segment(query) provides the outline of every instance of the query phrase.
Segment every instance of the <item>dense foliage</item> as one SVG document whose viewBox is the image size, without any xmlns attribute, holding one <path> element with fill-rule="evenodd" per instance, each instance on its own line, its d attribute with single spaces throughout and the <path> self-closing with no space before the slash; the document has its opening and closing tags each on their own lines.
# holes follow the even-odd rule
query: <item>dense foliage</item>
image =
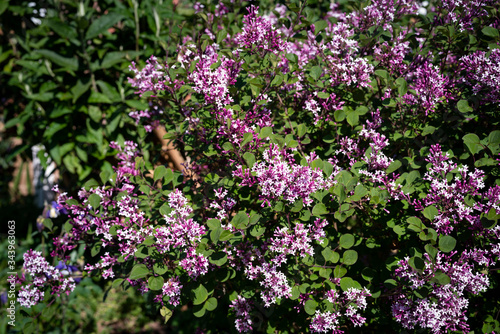
<svg viewBox="0 0 500 334">
<path fill-rule="evenodd" d="M 51 256 L 67 261 L 54 266 L 37 250 L 26 251 L 18 300 L 24 312 L 34 319 L 24 321 L 28 331 L 40 325 L 35 309 L 43 302 L 49 309 L 57 306 L 53 301 L 78 287 L 78 273 L 113 281 L 113 287 L 133 288 L 150 297 L 150 302 L 166 321 L 174 321 L 178 309 L 185 304 L 200 321 L 191 323 L 203 332 L 387 332 L 420 329 L 435 333 L 499 330 L 500 302 L 491 296 L 498 292 L 498 271 L 495 266 L 500 254 L 500 203 L 499 152 L 500 58 L 498 2 L 445 0 L 424 5 L 410 0 L 376 0 L 366 3 L 343 1 L 336 3 L 316 1 L 253 5 L 246 3 L 196 3 L 186 25 L 173 39 L 175 50 L 150 56 L 144 67 L 131 63 L 128 82 L 149 105 L 129 114 L 139 125 L 135 139 L 118 138 L 109 141 L 118 161 L 111 171 L 102 171 L 99 181 L 91 180 L 76 195 L 60 191 L 54 209 L 70 219 L 61 227 L 46 218 L 44 228 L 55 232 Z M 149 133 L 158 126 L 166 128 L 167 136 L 187 159 L 183 171 L 174 171 L 158 162 L 158 154 L 149 154 Z M 75 253 L 81 245 L 83 264 L 76 268 Z M 186 324 L 185 332 L 195 331 Z"/>
</svg>

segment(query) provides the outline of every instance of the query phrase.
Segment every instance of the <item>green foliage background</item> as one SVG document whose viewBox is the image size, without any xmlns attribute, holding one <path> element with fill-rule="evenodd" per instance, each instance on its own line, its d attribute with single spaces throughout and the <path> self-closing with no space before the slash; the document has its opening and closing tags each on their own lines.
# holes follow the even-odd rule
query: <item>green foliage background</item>
<svg viewBox="0 0 500 334">
<path fill-rule="evenodd" d="M 17 262 L 22 262 L 22 253 L 29 248 L 44 249 L 49 236 L 46 231 L 39 233 L 34 226 L 37 213 L 32 206 L 31 197 L 20 199 L 13 206 L 6 185 L 12 178 L 12 163 L 17 156 L 28 162 L 33 144 L 44 143 L 48 155 L 62 171 L 65 188 L 72 193 L 104 171 L 112 172 L 113 156 L 108 142 L 133 139 L 144 148 L 144 159 L 150 168 L 155 163 L 157 148 L 141 127 L 136 127 L 127 115 L 130 110 L 147 108 L 147 101 L 138 99 L 127 82 L 129 63 L 134 60 L 141 64 L 150 56 L 173 56 L 183 36 L 189 34 L 201 49 L 207 46 L 210 38 L 199 31 L 207 17 L 194 15 L 191 4 L 182 1 L 177 7 L 170 1 L 91 1 L 53 1 L 37 2 L 35 7 L 28 7 L 29 1 L 0 1 L 0 81 L 1 108 L 5 131 L 1 132 L 0 214 L 2 222 L 16 217 L 19 243 Z M 306 111 L 295 110 L 293 98 L 285 102 L 286 106 L 270 106 L 289 111 L 276 118 L 276 132 L 294 131 L 304 147 L 326 159 L 337 147 L 336 139 L 342 136 L 354 136 L 360 129 L 369 109 L 383 108 L 383 133 L 388 134 L 393 151 L 386 154 L 397 161 L 388 169 L 401 173 L 399 181 L 409 193 L 423 194 L 426 186 L 420 181 L 426 166 L 424 158 L 432 144 L 439 143 L 462 163 L 483 168 L 488 176 L 487 185 L 498 184 L 499 172 L 495 158 L 499 153 L 498 124 L 498 108 L 490 104 L 481 104 L 468 87 L 459 85 L 461 99 L 427 116 L 417 106 L 413 113 L 401 111 L 401 99 L 381 100 L 361 89 L 343 87 L 346 105 L 333 116 L 338 125 L 324 124 L 323 133 L 330 131 L 330 136 L 320 136 L 310 125 L 314 121 Z M 335 219 L 343 223 L 336 238 L 346 251 L 340 260 L 349 266 L 349 275 L 362 277 L 368 283 L 380 288 L 388 278 L 387 271 L 377 271 L 377 266 L 387 259 L 384 268 L 393 269 L 398 257 L 387 257 L 386 250 L 404 248 L 417 255 L 422 244 L 432 239 L 419 227 L 406 224 L 409 213 L 402 202 L 387 204 L 388 193 L 358 188 L 355 171 L 340 174 L 338 186 L 332 191 L 340 199 L 338 205 L 327 200 L 327 193 L 316 194 L 319 203 L 312 211 L 312 215 L 321 216 L 328 212 L 335 212 Z M 152 295 L 141 296 L 131 291 L 119 292 L 110 285 L 86 278 L 72 295 L 45 313 L 43 304 L 34 310 L 41 312 L 38 325 L 42 332 L 82 332 L 105 331 L 100 325 L 107 324 L 114 330 L 153 332 L 161 317 L 151 305 Z M 419 54 L 451 52 L 482 50 L 498 44 L 498 31 L 458 32 L 448 26 L 433 26 L 431 16 L 419 22 L 428 40 Z M 245 73 L 263 73 L 267 74 L 256 80 L 239 81 L 232 89 L 239 90 L 245 98 L 234 103 L 244 107 L 264 87 L 268 88 L 293 77 L 282 77 L 275 81 L 271 65 L 275 60 L 270 55 L 260 58 L 254 55 L 245 60 Z M 182 311 L 167 324 L 172 331 L 191 333 L 199 326 L 233 331 L 232 321 L 219 308 L 204 319 L 193 318 L 191 311 Z M 165 126 L 183 152 L 189 151 L 199 162 L 215 160 L 215 150 L 184 131 L 188 124 L 170 121 Z M 472 328 L 496 328 L 499 322 L 491 316 L 485 316 L 480 310 L 499 310 L 499 302 L 485 296 L 471 298 L 471 320 Z M 401 96 L 407 92 L 407 83 L 376 67 L 375 73 L 378 89 L 392 88 Z M 375 27 L 365 35 L 358 36 L 362 48 L 370 49 L 377 42 L 392 39 L 379 27 Z M 292 215 L 309 220 L 311 213 L 288 210 L 279 202 L 261 212 L 265 217 Z M 207 187 L 234 186 L 228 175 L 224 175 L 225 161 L 221 159 L 219 172 L 206 176 Z M 311 1 L 304 12 L 309 24 L 316 22 L 328 7 L 327 1 Z M 378 321 L 385 318 L 374 312 L 366 316 L 374 329 L 397 331 L 393 323 Z M 334 255 L 330 248 L 317 248 L 317 259 L 307 259 L 312 263 L 333 262 Z M 315 68 L 325 66 L 320 61 L 310 64 L 308 81 L 311 89 L 320 89 Z M 278 324 L 279 311 L 261 315 L 278 328 L 292 326 L 293 318 Z M 200 108 L 197 112 L 207 128 L 214 128 L 213 119 L 207 111 Z M 220 23 L 233 35 L 239 30 L 232 24 L 239 19 L 233 16 Z M 239 194 L 241 203 L 250 205 L 253 190 L 243 189 Z M 355 202 L 370 196 L 370 206 L 354 211 Z M 294 137 L 275 135 L 272 142 L 290 144 Z M 12 148 L 8 141 L 15 136 L 23 139 L 23 145 Z M 338 276 L 331 272 L 317 270 L 311 277 Z M 82 247 L 71 254 L 75 261 L 86 254 Z M 351 247 L 357 251 L 355 261 L 345 260 Z M 171 105 L 173 120 L 182 120 L 182 115 Z M 351 8 L 360 5 L 355 1 L 342 1 L 342 5 Z M 301 5 L 296 1 L 289 6 L 297 14 Z M 3 309 L 0 331 L 7 331 Z M 131 317 L 136 319 L 133 327 L 124 328 Z M 272 8 L 271 3 L 260 2 L 263 10 Z M 0 278 L 5 282 L 7 269 L 1 269 Z M 192 92 L 184 90 L 177 98 L 182 99 Z M 39 16 L 41 8 L 48 9 L 45 18 Z M 409 36 L 413 47 L 417 46 L 416 36 Z M 426 219 L 433 220 L 432 212 L 423 212 Z M 1 254 L 1 268 L 6 267 L 6 258 Z M 162 199 L 159 193 L 154 199 L 159 207 Z M 377 309 L 390 313 L 388 304 Z M 353 199 L 345 196 L 356 187 Z M 196 103 L 200 97 L 193 94 L 191 101 Z M 357 262 L 357 253 L 367 255 Z M 229 142 L 225 147 L 231 153 L 233 148 Z M 32 18 L 42 20 L 39 25 L 33 23 Z M 391 213 L 389 217 L 383 209 L 387 207 Z M 45 164 L 47 159 L 41 153 L 40 157 Z M 320 160 L 315 167 L 323 167 Z"/>
</svg>

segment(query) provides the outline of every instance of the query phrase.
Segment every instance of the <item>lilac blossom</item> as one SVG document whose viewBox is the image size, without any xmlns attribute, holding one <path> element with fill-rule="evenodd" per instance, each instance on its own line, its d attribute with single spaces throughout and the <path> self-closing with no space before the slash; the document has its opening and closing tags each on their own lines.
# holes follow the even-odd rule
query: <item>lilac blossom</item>
<svg viewBox="0 0 500 334">
<path fill-rule="evenodd" d="M 328 312 L 330 311 L 322 312 L 317 309 L 309 327 L 312 332 L 319 333 L 327 333 L 327 332 L 339 334 L 344 332 L 338 329 L 340 313 L 336 312 Z"/>
<path fill-rule="evenodd" d="M 365 30 L 373 26 L 380 26 L 385 30 L 392 29 L 391 23 L 406 14 L 416 13 L 418 9 L 417 1 L 411 0 L 372 0 L 370 5 L 357 12 L 350 14 L 348 18 L 353 25 L 363 30 Z"/>
<path fill-rule="evenodd" d="M 217 210 L 217 219 L 222 220 L 228 218 L 229 212 L 236 202 L 233 198 L 227 196 L 228 192 L 225 188 L 220 188 L 215 190 L 215 195 L 217 199 L 210 204 L 210 208 Z"/>
<path fill-rule="evenodd" d="M 279 53 L 285 49 L 285 44 L 281 37 L 271 23 L 271 22 L 264 17 L 258 15 L 258 7 L 251 5 L 248 9 L 248 14 L 244 16 L 243 23 L 243 31 L 235 37 L 236 42 L 240 44 L 241 47 L 249 48 L 258 52 L 261 50 L 268 52 Z"/>
<path fill-rule="evenodd" d="M 431 146 L 430 155 L 425 159 L 431 164 L 429 169 L 424 175 L 423 179 L 430 182 L 431 191 L 427 195 L 422 201 L 415 201 L 414 204 L 418 210 L 423 210 L 426 206 L 435 205 L 438 210 L 438 214 L 432 222 L 435 228 L 439 233 L 450 234 L 458 223 L 463 223 L 473 229 L 482 229 L 480 222 L 480 214 L 484 209 L 479 203 L 471 207 L 465 204 L 465 197 L 479 195 L 481 190 L 485 187 L 483 180 L 484 172 L 479 169 L 469 172 L 468 166 L 464 166 L 457 168 L 457 164 L 452 162 L 448 153 L 442 152 L 439 144 Z M 456 168 L 458 172 L 454 179 L 448 180 L 447 174 L 455 170 Z"/>
<path fill-rule="evenodd" d="M 252 329 L 253 322 L 250 314 L 252 310 L 251 302 L 238 294 L 237 298 L 232 301 L 230 307 L 234 310 L 236 318 L 235 322 L 235 326 L 238 332 L 242 333 L 251 332 L 253 328 Z"/>
<path fill-rule="evenodd" d="M 449 79 L 440 73 L 439 67 L 433 65 L 426 61 L 414 71 L 407 75 L 407 79 L 410 83 L 408 88 L 415 91 L 415 94 L 408 93 L 403 96 L 404 103 L 421 106 L 427 116 L 430 112 L 434 112 L 438 103 L 448 100 L 451 96 L 448 91 Z"/>
<path fill-rule="evenodd" d="M 275 200 L 281 197 L 288 202 L 292 204 L 298 199 L 302 199 L 305 205 L 310 205 L 313 201 L 310 197 L 311 194 L 319 190 L 329 188 L 328 181 L 324 178 L 321 170 L 299 165 L 295 163 L 293 157 L 285 149 L 281 150 L 274 143 L 263 153 L 263 161 L 256 163 L 251 170 L 255 173 L 257 181 L 261 189 L 261 194 L 260 198 L 269 205 L 271 200 Z M 247 177 L 237 172 L 233 172 L 234 176 L 242 175 L 244 178 L 241 185 L 254 183 L 251 177 Z"/>
<path fill-rule="evenodd" d="M 271 304 L 275 304 L 277 301 L 277 299 L 283 298 L 287 298 L 291 297 L 291 291 L 292 289 L 288 282 L 286 275 L 284 273 L 277 270 L 276 266 L 266 264 L 257 268 L 263 276 L 263 278 L 260 282 L 260 285 L 264 287 L 261 292 L 261 297 L 264 302 L 265 307 L 269 307 Z"/>
<path fill-rule="evenodd" d="M 439 19 L 441 20 L 440 24 L 450 23 L 452 22 L 456 25 L 458 24 L 459 31 L 469 30 L 473 31 L 473 19 L 478 17 L 487 16 L 488 14 L 484 7 L 495 4 L 496 0 L 443 0 L 441 6 L 447 13 L 443 14 Z"/>
<path fill-rule="evenodd" d="M 205 54 L 194 57 L 194 61 L 198 61 L 194 71 L 188 75 L 188 79 L 194 84 L 193 88 L 196 92 L 204 94 L 206 104 L 215 103 L 218 109 L 222 109 L 225 105 L 230 104 L 233 100 L 229 93 L 229 85 L 235 84 L 240 68 L 240 64 L 235 61 L 224 56 L 217 54 L 213 46 L 207 48 Z M 213 69 L 212 66 L 220 61 L 220 65 Z"/>
<path fill-rule="evenodd" d="M 24 263 L 23 267 L 26 274 L 30 275 L 32 281 L 33 282 L 21 287 L 17 299 L 21 306 L 29 308 L 44 300 L 44 290 L 50 287 L 52 295 L 56 295 L 58 297 L 64 293 L 68 295 L 75 289 L 75 281 L 73 277 L 68 277 L 68 274 L 62 272 L 55 267 L 50 265 L 40 252 L 31 249 L 23 255 Z"/>
<path fill-rule="evenodd" d="M 407 283 L 411 290 L 415 290 L 425 285 L 430 286 L 429 295 L 422 298 L 410 297 L 403 293 L 395 295 L 392 307 L 392 312 L 397 321 L 401 323 L 404 328 L 412 329 L 417 326 L 428 329 L 435 333 L 446 333 L 450 331 L 470 331 L 466 321 L 465 311 L 468 305 L 468 300 L 465 294 L 467 292 L 474 294 L 486 291 L 489 285 L 489 279 L 485 274 L 474 272 L 474 266 L 466 261 L 461 257 L 456 261 L 452 261 L 453 251 L 449 256 L 439 252 L 435 261 L 432 261 L 428 254 L 424 254 L 425 258 L 425 267 L 421 273 L 410 267 L 408 257 L 399 262 L 399 268 L 395 270 L 395 275 Z M 442 272 L 450 277 L 450 283 L 446 284 L 435 283 L 431 281 L 437 272 Z"/>
<path fill-rule="evenodd" d="M 134 74 L 134 78 L 128 78 L 128 82 L 138 90 L 135 92 L 141 96 L 146 92 L 152 92 L 156 95 L 165 90 L 170 90 L 171 85 L 175 91 L 182 86 L 183 82 L 178 80 L 171 80 L 168 74 L 168 66 L 164 63 L 160 63 L 157 57 L 152 56 L 146 61 L 146 65 L 142 70 L 138 70 L 134 61 L 129 68 Z"/>
<path fill-rule="evenodd" d="M 396 38 L 391 41 L 392 45 L 386 41 L 376 46 L 374 50 L 374 59 L 380 62 L 379 65 L 389 69 L 393 73 L 399 75 L 404 73 L 408 70 L 408 66 L 405 62 L 404 59 L 407 54 L 410 53 L 411 49 L 408 41 L 404 41 L 407 32 L 401 32 Z"/>
<path fill-rule="evenodd" d="M 465 71 L 465 75 L 462 79 L 462 82 L 472 87 L 474 95 L 484 95 L 487 101 L 490 101 L 496 104 L 500 104 L 500 49 L 492 49 L 488 57 L 485 51 L 477 51 L 470 55 L 460 58 L 460 68 Z"/>
<path fill-rule="evenodd" d="M 175 307 L 180 304 L 180 296 L 183 285 L 179 281 L 179 277 L 173 277 L 168 280 L 162 287 L 162 294 L 158 295 L 155 299 L 156 302 L 160 302 L 163 306 L 163 297 L 169 297 L 168 303 Z"/>
</svg>

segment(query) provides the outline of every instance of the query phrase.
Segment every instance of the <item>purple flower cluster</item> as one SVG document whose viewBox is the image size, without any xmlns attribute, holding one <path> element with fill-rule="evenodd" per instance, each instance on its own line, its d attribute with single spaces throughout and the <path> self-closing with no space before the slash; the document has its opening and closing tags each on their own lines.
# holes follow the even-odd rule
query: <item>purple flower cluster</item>
<svg viewBox="0 0 500 334">
<path fill-rule="evenodd" d="M 138 90 L 135 92 L 141 96 L 147 92 L 151 92 L 156 95 L 165 90 L 177 90 L 182 86 L 183 82 L 176 79 L 171 81 L 167 71 L 169 69 L 165 63 L 161 64 L 155 56 L 151 56 L 149 60 L 147 60 L 146 65 L 142 70 L 138 70 L 134 61 L 128 69 L 134 73 L 134 77 L 128 79 L 130 84 Z"/>
<path fill-rule="evenodd" d="M 428 295 L 420 297 L 411 297 L 411 293 L 400 293 L 395 296 L 392 308 L 393 315 L 406 329 L 412 329 L 417 326 L 429 330 L 433 333 L 446 333 L 450 331 L 470 331 L 466 321 L 465 311 L 468 305 L 468 301 L 465 295 L 466 291 L 475 295 L 488 289 L 489 279 L 485 274 L 474 272 L 474 266 L 465 260 L 463 256 L 456 260 L 452 260 L 455 251 L 448 255 L 439 252 L 434 262 L 428 254 L 424 254 L 425 258 L 425 268 L 419 271 L 409 266 L 409 258 L 399 261 L 399 268 L 395 270 L 395 275 L 408 283 L 410 290 L 417 290 Z M 433 279 L 438 274 L 449 276 L 450 282 L 446 284 L 436 283 Z"/>
<path fill-rule="evenodd" d="M 453 22 L 460 31 L 469 30 L 473 30 L 473 20 L 478 17 L 487 16 L 488 14 L 484 7 L 487 6 L 494 5 L 497 0 L 442 0 L 442 7 L 447 13 L 440 18 L 442 24 Z"/>
<path fill-rule="evenodd" d="M 336 311 L 328 311 L 322 312 L 318 309 L 311 321 L 310 328 L 312 332 L 323 333 L 330 332 L 339 334 L 344 332 L 339 327 L 342 314 L 353 323 L 354 326 L 361 326 L 365 323 L 366 318 L 362 317 L 358 312 L 366 309 L 367 303 L 366 298 L 372 295 L 367 288 L 362 289 L 352 288 L 345 290 L 342 296 L 334 289 L 326 291 L 325 298 L 327 301 L 331 303 Z"/>
<path fill-rule="evenodd" d="M 474 94 L 484 94 L 487 101 L 490 101 L 496 104 L 500 104 L 500 49 L 492 49 L 489 55 L 489 57 L 485 51 L 477 51 L 472 54 L 465 56 L 460 59 L 460 68 L 465 71 L 465 75 L 462 79 L 462 82 L 472 87 Z"/>
<path fill-rule="evenodd" d="M 468 171 L 468 166 L 463 166 L 457 169 L 457 164 L 451 161 L 448 153 L 442 152 L 439 143 L 432 146 L 429 156 L 426 160 L 431 164 L 423 179 L 429 181 L 431 189 L 425 198 L 421 201 L 414 201 L 417 210 L 422 210 L 426 207 L 433 205 L 438 209 L 438 214 L 433 221 L 434 228 L 440 233 L 445 234 L 450 234 L 458 224 L 462 224 L 471 229 L 479 231 L 483 230 L 480 220 L 480 216 L 481 212 L 488 212 L 496 203 L 495 187 L 485 193 L 493 195 L 489 202 L 483 204 L 477 203 L 472 206 L 466 205 L 465 197 L 475 197 L 481 194 L 485 185 L 483 181 L 484 172 L 479 169 L 475 169 L 472 173 Z M 453 179 L 447 177 L 451 172 L 456 170 L 458 172 Z"/>
<path fill-rule="evenodd" d="M 251 302 L 243 297 L 238 295 L 236 299 L 231 302 L 230 308 L 234 309 L 235 315 L 236 316 L 235 325 L 236 329 L 241 333 L 251 332 L 253 323 L 251 317 L 251 310 L 252 312 Z"/>
<path fill-rule="evenodd" d="M 263 51 L 266 52 L 272 52 L 277 54 L 285 49 L 285 44 L 280 35 L 272 25 L 270 21 L 263 17 L 258 15 L 258 7 L 251 5 L 248 9 L 248 14 L 244 16 L 243 23 L 243 31 L 235 36 L 235 41 L 242 47 L 251 49 L 257 52 Z"/>
<path fill-rule="evenodd" d="M 418 9 L 417 1 L 411 0 L 372 0 L 370 5 L 357 12 L 355 12 L 349 16 L 349 19 L 353 25 L 363 30 L 366 30 L 373 26 L 377 26 L 381 27 L 385 30 L 392 29 L 391 23 L 406 14 L 416 13 Z"/>
<path fill-rule="evenodd" d="M 409 89 L 415 91 L 415 94 L 406 93 L 403 98 L 405 103 L 412 105 L 418 105 L 423 109 L 426 115 L 430 112 L 434 112 L 438 103 L 447 101 L 450 96 L 448 92 L 449 80 L 448 78 L 440 73 L 439 67 L 431 65 L 430 63 L 426 61 L 407 76 L 407 81 L 410 81 Z"/>
<path fill-rule="evenodd" d="M 214 47 L 212 46 L 207 48 L 204 54 L 194 57 L 193 61 L 197 61 L 196 68 L 187 78 L 193 83 L 193 88 L 196 92 L 204 94 L 206 104 L 215 103 L 218 109 L 223 109 L 225 105 L 232 103 L 233 100 L 229 93 L 229 85 L 234 85 L 241 67 L 237 62 L 222 55 L 218 55 Z M 219 64 L 216 68 L 212 68 L 214 64 Z"/>
<path fill-rule="evenodd" d="M 266 204 L 271 205 L 270 201 L 277 200 L 282 197 L 286 201 L 292 204 L 299 199 L 303 200 L 304 205 L 311 205 L 312 201 L 310 195 L 319 190 L 329 188 L 329 181 L 323 177 L 323 172 L 319 169 L 314 169 L 308 166 L 303 166 L 295 163 L 293 156 L 284 149 L 280 149 L 278 145 L 273 144 L 263 152 L 263 161 L 256 163 L 251 170 L 256 175 L 254 177 L 248 173 L 243 173 L 240 167 L 232 174 L 243 179 L 240 185 L 250 185 L 257 183 L 261 189 L 260 199 L 264 201 L 262 205 Z M 315 160 L 312 155 L 309 160 Z"/>
<path fill-rule="evenodd" d="M 75 281 L 73 277 L 69 277 L 59 269 L 50 265 L 40 252 L 31 249 L 23 255 L 24 263 L 23 267 L 26 273 L 30 275 L 31 282 L 21 287 L 17 299 L 20 305 L 29 308 L 44 300 L 44 290 L 50 287 L 52 296 L 53 295 L 59 296 L 64 293 L 69 295 L 75 288 Z M 24 274 L 20 281 L 21 283 L 25 281 Z"/>
</svg>

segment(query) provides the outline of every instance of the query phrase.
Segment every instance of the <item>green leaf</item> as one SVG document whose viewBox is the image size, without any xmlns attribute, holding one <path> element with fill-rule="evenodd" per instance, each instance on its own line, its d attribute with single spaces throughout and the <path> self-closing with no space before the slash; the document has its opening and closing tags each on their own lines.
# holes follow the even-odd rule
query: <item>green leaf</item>
<svg viewBox="0 0 500 334">
<path fill-rule="evenodd" d="M 389 75 L 389 74 L 386 70 L 380 69 L 379 69 L 375 71 L 374 74 L 382 78 L 387 79 L 388 79 Z"/>
<path fill-rule="evenodd" d="M 78 80 L 76 84 L 70 90 L 73 96 L 72 102 L 75 103 L 78 99 L 81 96 L 89 89 L 91 85 L 91 81 L 89 80 L 88 79 L 86 83 L 84 83 L 80 80 Z"/>
<path fill-rule="evenodd" d="M 161 165 L 161 166 L 156 167 L 154 171 L 154 180 L 155 182 L 162 178 L 166 175 L 167 171 L 167 169 L 165 166 Z"/>
<path fill-rule="evenodd" d="M 496 38 L 500 37 L 499 36 L 499 31 L 493 27 L 487 26 L 481 30 L 483 34 L 489 37 Z"/>
<path fill-rule="evenodd" d="M 339 265 L 337 265 L 334 270 L 334 277 L 336 278 L 340 278 L 344 276 L 347 272 L 347 269 Z"/>
<path fill-rule="evenodd" d="M 470 107 L 467 100 L 460 100 L 459 102 L 458 100 L 457 106 L 458 110 L 462 113 L 469 113 L 473 111 L 473 108 Z"/>
<path fill-rule="evenodd" d="M 88 100 L 88 103 L 102 103 L 111 104 L 112 102 L 107 95 L 94 91 L 92 91 L 90 96 Z"/>
<path fill-rule="evenodd" d="M 422 132 L 422 136 L 425 136 L 429 134 L 433 134 L 435 132 L 436 128 L 433 126 L 425 126 Z"/>
<path fill-rule="evenodd" d="M 271 127 L 265 127 L 261 129 L 259 136 L 260 139 L 264 139 L 269 137 L 273 132 Z"/>
<path fill-rule="evenodd" d="M 297 135 L 299 138 L 303 137 L 306 133 L 307 132 L 307 128 L 305 124 L 300 124 L 298 125 L 297 126 Z"/>
<path fill-rule="evenodd" d="M 491 132 L 488 137 L 488 145 L 495 144 L 500 144 L 500 130 L 495 130 Z"/>
<path fill-rule="evenodd" d="M 388 279 L 384 281 L 384 286 L 389 289 L 391 289 L 397 287 L 398 284 L 397 283 L 394 279 Z"/>
<path fill-rule="evenodd" d="M 310 74 L 310 75 L 313 79 L 318 80 L 320 77 L 322 73 L 322 71 L 321 67 L 317 66 L 315 66 L 311 69 Z"/>
<path fill-rule="evenodd" d="M 353 235 L 351 234 L 343 234 L 340 238 L 339 244 L 342 248 L 347 249 L 351 248 L 354 244 L 355 243 L 355 239 Z"/>
<path fill-rule="evenodd" d="M 262 216 L 259 214 L 253 214 L 250 216 L 250 220 L 249 225 L 253 225 L 257 224 Z"/>
<path fill-rule="evenodd" d="M 204 307 L 204 303 L 203 305 L 195 305 L 193 308 L 193 315 L 196 317 L 200 318 L 204 316 L 206 312 L 206 308 Z"/>
<path fill-rule="evenodd" d="M 425 268 L 425 264 L 424 260 L 420 257 L 414 256 L 416 257 L 411 257 L 408 261 L 409 266 L 417 270 L 423 271 Z"/>
<path fill-rule="evenodd" d="M 428 219 L 432 221 L 436 215 L 440 214 L 435 206 L 428 206 L 430 207 L 426 207 L 423 211 L 423 215 Z"/>
<path fill-rule="evenodd" d="M 164 316 L 164 323 L 166 324 L 173 314 L 172 310 L 169 309 L 165 306 L 164 306 L 160 309 L 160 313 L 163 318 Z"/>
<path fill-rule="evenodd" d="M 102 59 L 100 67 L 103 69 L 109 68 L 117 64 L 140 55 L 143 52 L 131 51 L 113 51 L 109 52 L 106 52 L 106 53 L 103 59 Z"/>
<path fill-rule="evenodd" d="M 240 229 L 244 229 L 248 226 L 249 222 L 249 218 L 247 214 L 243 211 L 240 211 L 235 215 L 231 221 L 231 223 L 235 228 Z"/>
<path fill-rule="evenodd" d="M 200 284 L 198 287 L 192 290 L 192 296 L 193 304 L 195 305 L 199 305 L 203 303 L 208 297 L 208 292 L 206 288 L 205 288 L 203 284 Z"/>
<path fill-rule="evenodd" d="M 433 282 L 437 283 L 441 285 L 445 285 L 450 283 L 451 281 L 450 277 L 443 272 L 440 271 L 439 270 L 431 280 Z"/>
<path fill-rule="evenodd" d="M 480 139 L 479 138 L 476 134 L 470 133 L 462 137 L 464 143 L 472 154 L 475 154 L 481 151 L 483 148 L 480 143 Z"/>
<path fill-rule="evenodd" d="M 347 265 L 354 265 L 357 261 L 358 257 L 358 253 L 354 250 L 346 250 L 343 254 L 343 263 Z"/>
<path fill-rule="evenodd" d="M 220 30 L 217 34 L 217 44 L 219 44 L 226 38 L 227 38 L 228 33 L 227 32 L 225 29 Z"/>
<path fill-rule="evenodd" d="M 333 251 L 330 247 L 326 247 L 321 253 L 325 260 L 333 263 L 337 263 L 339 261 L 339 257 L 340 257 L 338 253 Z"/>
<path fill-rule="evenodd" d="M 204 307 L 207 311 L 212 311 L 216 309 L 218 304 L 217 299 L 213 297 L 211 297 L 205 302 Z"/>
<path fill-rule="evenodd" d="M 347 114 L 347 122 L 352 126 L 354 126 L 358 124 L 359 122 L 359 116 L 356 112 L 352 111 Z"/>
<path fill-rule="evenodd" d="M 356 288 L 360 289 L 362 288 L 360 284 L 356 281 L 349 277 L 343 277 L 340 281 L 340 286 L 343 291 L 346 291 L 350 289 L 351 288 Z"/>
<path fill-rule="evenodd" d="M 240 142 L 240 147 L 242 147 L 253 139 L 253 133 L 249 132 L 247 132 L 243 134 L 243 139 L 241 143 Z M 245 152 L 248 153 L 250 152 Z"/>
<path fill-rule="evenodd" d="M 311 299 L 308 299 L 305 303 L 304 305 L 304 309 L 306 313 L 310 315 L 314 315 L 318 304 L 315 300 Z"/>
<path fill-rule="evenodd" d="M 325 205 L 321 203 L 319 203 L 314 206 L 312 211 L 313 215 L 318 216 L 323 215 L 328 213 L 328 212 Z"/>
<path fill-rule="evenodd" d="M 8 8 L 9 4 L 9 0 L 1 0 L 0 3 L 0 15 Z"/>
<path fill-rule="evenodd" d="M 164 263 L 160 262 L 155 262 L 153 266 L 153 269 L 156 274 L 161 275 L 165 274 L 167 272 L 168 268 Z"/>
<path fill-rule="evenodd" d="M 297 63 L 298 61 L 298 56 L 295 54 L 291 53 L 287 53 L 286 56 L 287 59 L 292 63 Z"/>
<path fill-rule="evenodd" d="M 252 168 L 255 163 L 256 159 L 254 154 L 249 152 L 245 152 L 243 155 L 243 157 L 246 163 L 249 168 Z"/>
<path fill-rule="evenodd" d="M 76 71 L 78 68 L 78 59 L 74 57 L 65 57 L 53 51 L 44 49 L 40 49 L 40 50 L 33 51 L 40 54 L 43 56 L 48 59 L 52 62 L 62 67 L 72 71 Z"/>
<path fill-rule="evenodd" d="M 279 86 L 283 81 L 283 76 L 279 74 L 277 74 L 274 78 L 271 83 L 271 86 Z"/>
<path fill-rule="evenodd" d="M 336 122 L 341 122 L 346 118 L 346 114 L 344 110 L 340 109 L 334 112 L 334 117 Z"/>
<path fill-rule="evenodd" d="M 402 165 L 402 163 L 398 160 L 394 160 L 389 166 L 386 170 L 386 173 L 389 174 L 399 169 Z"/>
<path fill-rule="evenodd" d="M 117 278 L 119 279 L 115 279 L 112 284 L 112 287 L 116 289 L 117 288 L 124 282 L 124 279 L 122 278 Z"/>
<path fill-rule="evenodd" d="M 226 230 L 223 230 L 219 238 L 220 241 L 226 241 L 234 237 L 234 233 L 233 235 L 230 231 Z"/>
<path fill-rule="evenodd" d="M 328 22 L 324 20 L 319 20 L 314 23 L 314 27 L 315 27 L 314 33 L 317 35 L 323 30 L 327 27 L 328 27 Z"/>
<path fill-rule="evenodd" d="M 408 229 L 412 230 L 416 232 L 421 232 L 425 227 L 425 226 L 418 217 L 411 217 L 407 219 L 408 227 Z"/>
<path fill-rule="evenodd" d="M 430 244 L 426 244 L 424 247 L 427 253 L 433 259 L 435 259 L 438 253 L 438 249 L 433 246 Z"/>
<path fill-rule="evenodd" d="M 98 209 L 100 205 L 101 199 L 101 197 L 97 194 L 93 193 L 95 194 L 91 194 L 88 198 L 88 201 L 94 210 Z"/>
<path fill-rule="evenodd" d="M 401 77 L 396 80 L 396 84 L 398 88 L 398 92 L 401 97 L 405 95 L 407 92 L 408 91 L 407 84 L 406 80 L 403 78 Z"/>
<path fill-rule="evenodd" d="M 132 269 L 129 278 L 133 280 L 136 280 L 147 276 L 150 272 L 148 268 L 143 264 L 136 264 Z"/>
<path fill-rule="evenodd" d="M 97 19 L 92 22 L 87 31 L 85 35 L 85 39 L 91 39 L 98 36 L 98 35 L 106 32 L 110 28 L 117 23 L 123 18 L 123 15 L 116 12 L 110 12 L 112 13 L 105 14 L 101 16 Z"/>
<path fill-rule="evenodd" d="M 163 277 L 159 276 L 153 277 L 155 276 L 151 276 L 148 281 L 148 286 L 150 290 L 156 291 L 161 290 L 164 284 L 164 280 Z"/>
<path fill-rule="evenodd" d="M 376 274 L 376 272 L 372 269 L 368 267 L 366 267 L 362 270 L 361 274 L 363 278 L 364 279 L 369 282 L 372 281 Z"/>
<path fill-rule="evenodd" d="M 267 228 L 256 225 L 257 226 L 253 226 L 250 231 L 250 234 L 255 237 L 260 237 L 265 231 L 266 229 Z"/>
<path fill-rule="evenodd" d="M 48 228 L 48 229 L 52 231 L 53 223 L 51 219 L 49 218 L 45 218 L 43 221 L 43 225 Z"/>
<path fill-rule="evenodd" d="M 445 236 L 441 236 L 439 240 L 439 249 L 443 252 L 448 253 L 452 251 L 455 247 L 457 242 L 456 239 L 451 236 L 447 235 L 443 235 Z"/>
<path fill-rule="evenodd" d="M 223 252 L 219 252 L 211 254 L 209 258 L 210 262 L 218 266 L 220 266 L 224 265 L 227 261 L 227 254 Z"/>
</svg>

